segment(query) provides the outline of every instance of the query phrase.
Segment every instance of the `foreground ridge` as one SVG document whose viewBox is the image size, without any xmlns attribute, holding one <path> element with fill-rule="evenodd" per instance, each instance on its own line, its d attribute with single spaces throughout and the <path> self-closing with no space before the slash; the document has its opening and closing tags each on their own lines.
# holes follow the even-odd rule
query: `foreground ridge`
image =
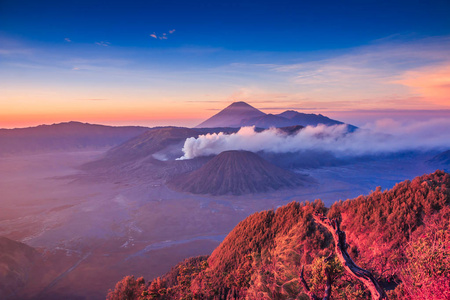
<svg viewBox="0 0 450 300">
<path fill-rule="evenodd" d="M 342 265 L 344 266 L 345 270 L 355 278 L 363 282 L 366 287 L 368 288 L 371 293 L 373 300 L 387 299 L 387 296 L 384 290 L 378 282 L 370 272 L 366 270 L 361 268 L 354 262 L 350 256 L 347 251 L 348 245 L 346 241 L 346 236 L 345 232 L 340 230 L 340 222 L 336 219 L 330 220 L 322 215 L 318 215 L 314 214 L 313 216 L 315 221 L 326 228 L 332 235 L 335 245 L 335 251 Z"/>
<path fill-rule="evenodd" d="M 336 202 L 328 209 L 319 199 L 312 202 L 292 202 L 275 210 L 259 212 L 248 217 L 237 225 L 211 255 L 187 259 L 176 266 L 167 274 L 148 283 L 143 278 L 125 277 L 108 295 L 108 299 L 122 299 L 125 292 L 128 299 L 287 299 L 311 299 L 325 290 L 325 299 L 388 299 L 450 299 L 450 198 L 450 175 L 442 171 L 436 172 L 399 183 L 389 190 L 383 191 L 379 188 L 368 195 L 349 200 Z"/>
</svg>

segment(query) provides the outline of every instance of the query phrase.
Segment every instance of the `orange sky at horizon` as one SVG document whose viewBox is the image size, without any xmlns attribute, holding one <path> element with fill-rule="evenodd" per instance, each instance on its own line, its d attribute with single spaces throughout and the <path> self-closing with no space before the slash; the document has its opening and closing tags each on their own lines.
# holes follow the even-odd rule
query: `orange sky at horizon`
<svg viewBox="0 0 450 300">
<path fill-rule="evenodd" d="M 156 126 L 172 126 L 193 127 L 215 114 L 230 104 L 225 103 L 215 103 L 215 107 L 221 108 L 199 109 L 198 105 L 192 105 L 192 104 L 181 106 L 172 105 L 167 108 L 163 106 L 145 110 L 138 108 L 126 111 L 94 112 L 96 111 L 84 112 L 46 113 L 37 113 L 26 115 L 10 115 L 0 114 L 0 128 L 15 128 L 32 127 L 44 124 L 48 125 L 58 123 L 73 121 L 77 121 L 85 123 L 109 125 L 114 126 L 130 126 L 128 125 L 155 127 Z M 372 110 L 368 109 L 344 110 L 304 110 L 291 108 L 300 112 L 307 113 L 322 114 L 334 119 L 359 126 L 380 119 L 389 118 L 399 120 L 415 120 L 439 118 L 450 118 L 450 109 L 420 110 L 404 110 L 386 109 Z M 247 102 L 251 105 L 261 110 L 266 113 L 271 113 L 275 114 L 283 112 L 286 109 L 267 109 L 251 102 Z M 170 114 L 166 113 L 169 109 Z"/>
<path fill-rule="evenodd" d="M 444 68 L 405 72 L 405 77 L 394 83 L 406 86 L 414 92 L 412 96 L 404 98 L 398 96 L 374 99 L 359 99 L 346 100 L 342 97 L 332 100 L 315 101 L 297 94 L 265 92 L 258 89 L 245 89 L 245 92 L 235 92 L 228 96 L 216 95 L 191 95 L 178 99 L 174 96 L 164 97 L 159 101 L 150 95 L 140 95 L 140 99 L 129 100 L 121 96 L 108 95 L 103 98 L 85 98 L 70 96 L 62 97 L 63 92 L 59 91 L 38 93 L 20 92 L 16 97 L 11 89 L 1 97 L 8 97 L 15 101 L 0 101 L 0 128 L 18 128 L 72 121 L 110 125 L 166 126 L 170 125 L 192 127 L 215 114 L 233 102 L 238 101 L 244 101 L 266 113 L 277 114 L 289 109 L 305 113 L 323 114 L 341 121 L 358 125 L 376 119 L 388 117 L 395 118 L 420 118 L 421 114 L 426 118 L 450 116 L 450 66 Z M 28 96 L 35 101 L 27 101 Z M 303 99 L 296 102 L 296 98 Z"/>
<path fill-rule="evenodd" d="M 16 98 L 12 105 L 6 101 L 0 102 L 0 128 L 18 128 L 72 121 L 76 121 L 109 125 L 167 126 L 168 125 L 193 127 L 235 101 L 244 101 L 266 113 L 277 114 L 289 109 L 307 113 L 323 114 L 345 122 L 356 122 L 361 123 L 366 118 L 372 119 L 381 118 L 387 115 L 386 111 L 392 111 L 389 115 L 394 118 L 408 115 L 417 117 L 425 111 L 433 112 L 438 116 L 440 111 L 447 115 L 446 110 L 450 111 L 450 68 L 446 68 L 444 74 L 442 69 L 434 73 L 429 70 L 425 72 L 407 73 L 407 77 L 395 83 L 407 86 L 416 92 L 415 96 L 408 98 L 395 97 L 382 99 L 344 100 L 339 99 L 322 101 L 315 101 L 311 99 L 294 100 L 303 96 L 295 94 L 262 93 L 258 90 L 244 93 L 234 93 L 226 97 L 216 96 L 221 100 L 211 100 L 211 95 L 206 96 L 202 95 L 207 100 L 197 100 L 177 101 L 176 97 L 166 98 L 162 101 L 143 99 L 130 101 L 121 97 L 81 99 L 69 97 L 63 100 L 58 99 L 59 92 L 54 94 L 55 99 L 48 98 L 49 93 L 35 97 L 35 101 L 30 102 L 26 100 L 27 95 Z M 191 100 L 198 97 L 190 96 Z M 432 117 L 427 112 L 427 118 Z"/>
<path fill-rule="evenodd" d="M 0 128 L 26 127 L 71 121 L 113 125 L 174 126 L 195 126 L 235 101 L 244 101 L 266 113 L 277 114 L 289 109 L 307 113 L 320 113 L 344 122 L 360 124 L 384 117 L 407 119 L 441 117 L 448 117 L 450 109 L 450 61 L 447 50 L 450 46 L 450 37 L 442 37 L 434 39 L 400 44 L 365 45 L 334 56 L 297 63 L 289 62 L 276 64 L 240 63 L 225 63 L 215 68 L 200 66 L 193 70 L 138 68 L 129 61 L 130 67 L 119 59 L 123 53 L 115 53 L 117 61 L 111 60 L 104 61 L 96 57 L 83 63 L 84 69 L 76 68 L 66 62 L 75 54 L 62 52 L 59 62 L 52 57 L 41 61 L 26 52 L 0 54 L 12 60 L 0 77 Z M 22 59 L 37 59 L 28 64 L 17 64 L 14 55 Z M 40 60 L 44 49 L 33 49 Z"/>
<path fill-rule="evenodd" d="M 428 67 L 418 70 L 407 71 L 404 75 L 403 79 L 396 81 L 396 83 L 402 84 L 411 88 L 411 89 L 437 105 L 442 106 L 450 106 L 450 63 L 449 65 Z"/>
</svg>

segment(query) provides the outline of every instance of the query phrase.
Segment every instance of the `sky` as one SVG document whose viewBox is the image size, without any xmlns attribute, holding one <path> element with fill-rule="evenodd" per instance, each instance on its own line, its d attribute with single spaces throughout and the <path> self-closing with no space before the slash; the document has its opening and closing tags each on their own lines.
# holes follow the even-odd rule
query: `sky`
<svg viewBox="0 0 450 300">
<path fill-rule="evenodd" d="M 235 101 L 244 101 L 268 113 L 280 113 L 288 109 L 309 113 L 320 113 L 358 126 L 384 118 L 409 121 L 450 117 L 450 4 L 449 0 L 435 1 L 356 0 L 332 1 L 208 1 L 194 0 L 100 1 L 96 0 L 56 1 L 0 0 L 0 129 L 72 121 L 117 125 L 163 125 L 194 126 Z"/>
</svg>

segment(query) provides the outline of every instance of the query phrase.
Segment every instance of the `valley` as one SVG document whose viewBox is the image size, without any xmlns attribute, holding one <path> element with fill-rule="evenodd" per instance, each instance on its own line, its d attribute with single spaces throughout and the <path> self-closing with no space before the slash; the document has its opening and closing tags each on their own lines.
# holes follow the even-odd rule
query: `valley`
<svg viewBox="0 0 450 300">
<path fill-rule="evenodd" d="M 122 1 L 0 0 L 0 300 L 370 300 L 450 300 L 450 1 L 206 1 Z"/>
<path fill-rule="evenodd" d="M 7 299 L 104 299 L 108 291 L 125 276 L 132 275 L 150 280 L 166 273 L 179 262 L 189 257 L 211 254 L 238 223 L 256 212 L 278 208 L 294 201 L 301 202 L 319 199 L 328 207 L 337 201 L 349 199 L 368 194 L 378 188 L 389 189 L 399 182 L 441 169 L 448 169 L 447 152 L 432 147 L 422 150 L 372 152 L 350 145 L 345 155 L 333 151 L 334 147 L 372 137 L 377 139 L 381 136 L 357 129 L 320 115 L 304 114 L 288 111 L 281 115 L 296 121 L 293 126 L 267 129 L 251 127 L 232 128 L 250 117 L 268 116 L 245 103 L 237 101 L 205 122 L 227 127 L 207 128 L 160 127 L 155 128 L 102 126 L 72 122 L 25 129 L 0 131 L 0 139 L 5 147 L 0 147 L 0 189 L 1 193 L 0 236 L 6 238 L 0 245 L 7 250 L 0 259 L 3 263 L 4 287 L 0 289 L 0 296 Z M 357 155 L 351 151 L 361 149 L 367 152 Z M 317 122 L 312 126 L 303 127 L 304 122 Z M 281 120 L 270 116 L 264 122 Z M 321 125 L 322 120 L 333 123 L 329 126 Z M 35 253 L 25 259 L 23 253 Z"/>
<path fill-rule="evenodd" d="M 226 195 L 220 196 L 197 195 L 177 192 L 166 187 L 163 180 L 155 179 L 151 181 L 124 177 L 120 180 L 114 175 L 110 181 L 104 177 L 86 179 L 86 173 L 78 168 L 84 163 L 95 160 L 104 154 L 104 150 L 96 151 L 62 152 L 2 157 L 0 161 L 0 173 L 9 175 L 1 177 L 2 205 L 0 212 L 0 235 L 26 244 L 36 249 L 47 257 L 46 265 L 53 275 L 39 284 L 39 298 L 56 299 L 63 296 L 68 299 L 103 299 L 108 289 L 124 276 L 132 274 L 150 279 L 162 275 L 178 262 L 188 257 L 211 253 L 236 224 L 254 212 L 278 207 L 293 201 L 312 201 L 319 198 L 328 206 L 338 199 L 344 200 L 368 193 L 379 185 L 383 189 L 390 188 L 397 182 L 434 171 L 438 166 L 427 163 L 432 154 L 418 154 L 401 158 L 367 161 L 339 166 L 300 170 L 318 181 L 312 186 L 239 196 Z M 25 295 L 36 289 L 36 283 L 31 282 L 25 288 Z"/>
</svg>

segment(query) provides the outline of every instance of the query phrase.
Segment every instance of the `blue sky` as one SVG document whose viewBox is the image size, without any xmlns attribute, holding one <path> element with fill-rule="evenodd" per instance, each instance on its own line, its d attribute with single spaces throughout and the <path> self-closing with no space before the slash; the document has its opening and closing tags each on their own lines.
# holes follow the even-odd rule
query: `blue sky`
<svg viewBox="0 0 450 300">
<path fill-rule="evenodd" d="M 38 1 L 0 0 L 0 92 L 0 127 L 63 121 L 74 119 L 91 122 L 157 124 L 175 123 L 190 126 L 234 100 L 242 100 L 270 112 L 280 112 L 287 107 L 308 111 L 316 111 L 349 117 L 352 111 L 397 110 L 449 110 L 447 80 L 450 68 L 450 1 L 444 1 L 195 1 Z"/>
<path fill-rule="evenodd" d="M 314 51 L 326 49 L 338 49 L 354 47 L 397 34 L 415 34 L 419 36 L 449 35 L 450 21 L 448 17 L 450 6 L 449 1 L 389 1 L 371 0 L 337 1 L 166 1 L 37 1 L 1 0 L 1 29 L 8 34 L 35 42 L 61 44 L 67 37 L 76 43 L 91 43 L 107 41 L 116 46 L 127 47 L 137 47 L 168 48 L 192 45 L 199 47 L 216 47 L 239 51 L 245 50 L 262 51 Z M 154 32 L 159 36 L 173 29 L 177 30 L 166 40 L 157 42 L 148 37 Z"/>
</svg>

